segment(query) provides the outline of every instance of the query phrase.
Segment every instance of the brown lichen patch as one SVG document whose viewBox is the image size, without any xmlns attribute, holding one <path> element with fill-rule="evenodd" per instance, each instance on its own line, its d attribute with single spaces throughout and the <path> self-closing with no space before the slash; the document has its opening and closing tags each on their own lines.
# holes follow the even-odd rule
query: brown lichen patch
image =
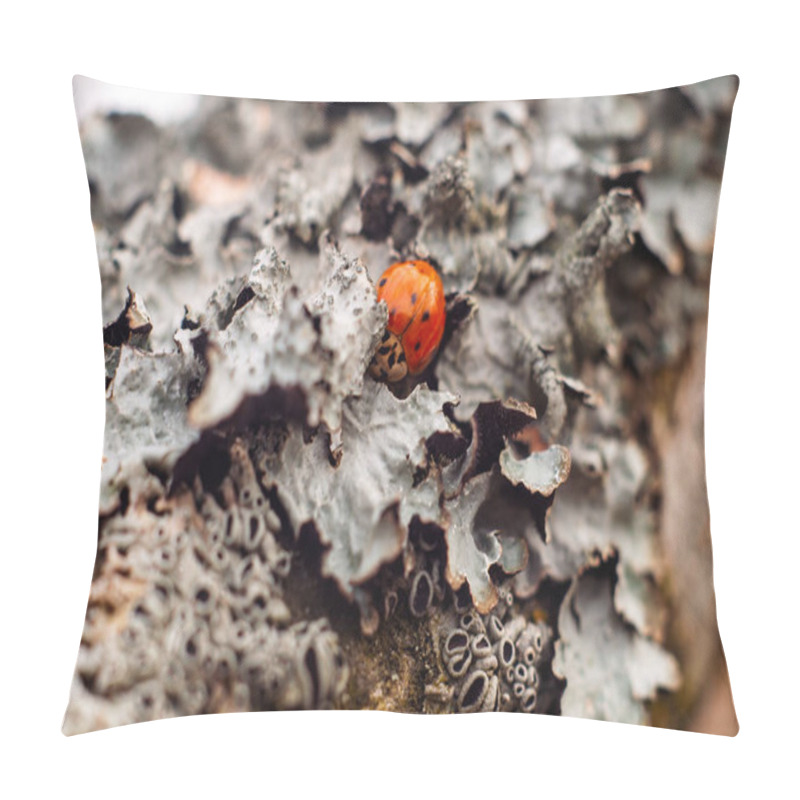
<svg viewBox="0 0 800 800">
<path fill-rule="evenodd" d="M 340 635 L 340 642 L 346 661 L 359 667 L 352 670 L 343 707 L 347 708 L 420 713 L 426 711 L 425 692 L 426 684 L 433 682 L 440 674 L 437 655 L 429 627 L 410 617 L 407 612 L 397 614 L 388 622 L 381 625 L 373 637 Z"/>
</svg>

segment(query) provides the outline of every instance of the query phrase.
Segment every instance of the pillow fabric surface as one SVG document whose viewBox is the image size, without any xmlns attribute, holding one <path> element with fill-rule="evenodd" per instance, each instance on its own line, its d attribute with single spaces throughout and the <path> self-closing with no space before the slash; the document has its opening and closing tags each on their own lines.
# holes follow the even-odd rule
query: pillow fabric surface
<svg viewBox="0 0 800 800">
<path fill-rule="evenodd" d="M 63 732 L 70 734 L 165 717 L 228 711 L 334 708 L 436 713 L 483 711 L 534 712 L 725 733 L 737 730 L 716 619 L 703 453 L 703 385 L 710 268 L 720 185 L 737 78 L 729 76 L 689 86 L 633 95 L 551 100 L 460 103 L 299 103 L 136 92 L 76 77 L 75 92 L 101 274 L 106 378 L 106 413 L 96 564 Z"/>
</svg>

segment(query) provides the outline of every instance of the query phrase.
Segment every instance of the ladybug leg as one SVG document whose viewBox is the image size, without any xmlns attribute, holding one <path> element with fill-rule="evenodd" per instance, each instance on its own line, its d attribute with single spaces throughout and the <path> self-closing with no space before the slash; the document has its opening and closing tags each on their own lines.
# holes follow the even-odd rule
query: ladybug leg
<svg viewBox="0 0 800 800">
<path fill-rule="evenodd" d="M 408 371 L 405 354 L 400 340 L 396 335 L 386 331 L 369 367 L 369 373 L 375 380 L 395 383 L 403 379 Z"/>
</svg>

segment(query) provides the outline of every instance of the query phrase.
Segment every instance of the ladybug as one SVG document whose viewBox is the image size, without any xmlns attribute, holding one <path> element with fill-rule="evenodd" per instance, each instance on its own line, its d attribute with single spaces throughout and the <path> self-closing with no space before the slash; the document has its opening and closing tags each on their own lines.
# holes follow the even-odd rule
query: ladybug
<svg viewBox="0 0 800 800">
<path fill-rule="evenodd" d="M 378 300 L 386 301 L 389 311 L 389 319 L 379 347 L 370 366 L 370 373 L 375 379 L 395 383 L 400 381 L 408 375 L 414 376 L 422 372 L 430 363 L 438 349 L 445 326 L 445 302 L 442 281 L 435 269 L 427 262 L 418 260 L 394 263 L 383 274 L 378 283 L 377 292 Z"/>
</svg>

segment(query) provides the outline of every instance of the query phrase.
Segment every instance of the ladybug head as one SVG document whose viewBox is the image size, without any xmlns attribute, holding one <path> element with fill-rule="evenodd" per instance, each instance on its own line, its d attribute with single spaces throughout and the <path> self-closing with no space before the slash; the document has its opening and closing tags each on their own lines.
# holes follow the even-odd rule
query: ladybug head
<svg viewBox="0 0 800 800">
<path fill-rule="evenodd" d="M 387 330 L 383 335 L 379 346 L 374 356 L 369 368 L 370 375 L 376 380 L 384 381 L 388 383 L 396 383 L 406 377 L 408 370 L 406 358 L 400 338 Z"/>
</svg>

